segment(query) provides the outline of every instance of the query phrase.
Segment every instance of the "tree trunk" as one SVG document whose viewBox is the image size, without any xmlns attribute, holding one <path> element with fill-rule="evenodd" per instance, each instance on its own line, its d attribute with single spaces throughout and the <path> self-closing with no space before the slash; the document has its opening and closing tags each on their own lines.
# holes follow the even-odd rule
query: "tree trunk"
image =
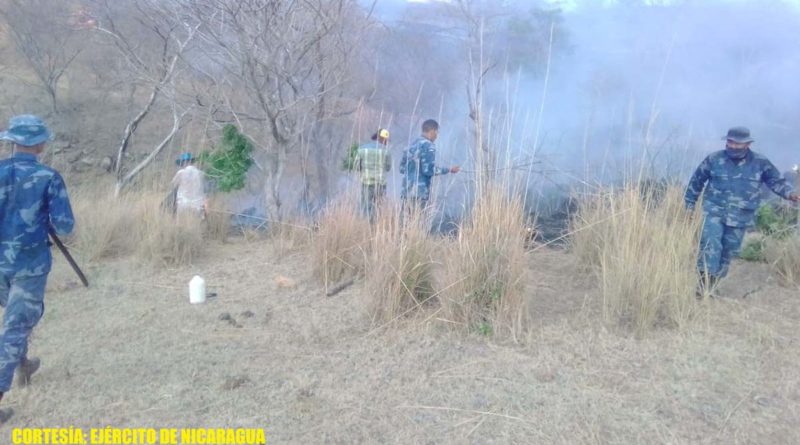
<svg viewBox="0 0 800 445">
<path fill-rule="evenodd" d="M 132 136 L 140 123 L 150 111 L 158 94 L 159 86 L 155 86 L 146 104 L 137 116 L 129 122 L 125 129 L 122 140 L 118 149 L 117 157 L 115 167 L 115 172 L 118 181 L 123 177 L 122 172 L 124 158 L 124 154 L 126 153 Z"/>
<path fill-rule="evenodd" d="M 51 101 L 51 105 L 54 113 L 59 114 L 58 104 L 57 101 L 57 93 L 54 85 L 52 86 L 48 85 L 46 89 Z"/>
<path fill-rule="evenodd" d="M 303 183 L 298 210 L 305 216 L 310 215 L 311 205 L 311 189 L 312 185 L 311 182 L 309 161 L 311 148 L 309 141 L 304 144 L 306 148 L 300 150 L 300 171 Z"/>
<path fill-rule="evenodd" d="M 174 115 L 174 124 L 172 129 L 156 148 L 143 160 L 138 164 L 127 174 L 123 177 L 117 180 L 115 188 L 115 196 L 119 196 L 123 188 L 130 184 L 134 178 L 158 156 L 174 137 L 181 127 L 181 123 L 183 118 L 187 112 L 185 112 L 179 116 L 176 112 Z"/>
<path fill-rule="evenodd" d="M 279 147 L 268 173 L 265 183 L 265 206 L 268 213 L 267 217 L 274 221 L 282 221 L 281 209 L 282 203 L 280 197 L 280 185 L 285 167 L 286 157 L 286 147 Z"/>
<path fill-rule="evenodd" d="M 800 169 L 796 168 L 795 169 L 795 188 L 794 193 L 800 193 Z M 797 224 L 797 233 L 799 237 L 800 235 L 800 206 L 798 206 L 797 215 L 798 219 Z"/>
</svg>

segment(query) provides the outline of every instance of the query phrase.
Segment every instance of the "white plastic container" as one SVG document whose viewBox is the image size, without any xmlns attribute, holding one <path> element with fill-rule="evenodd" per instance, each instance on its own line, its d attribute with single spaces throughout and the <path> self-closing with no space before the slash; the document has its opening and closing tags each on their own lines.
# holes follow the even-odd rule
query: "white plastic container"
<svg viewBox="0 0 800 445">
<path fill-rule="evenodd" d="M 189 284 L 189 291 L 190 303 L 195 304 L 202 303 L 206 301 L 206 285 L 205 281 L 202 277 L 198 276 L 194 276 Z"/>
</svg>

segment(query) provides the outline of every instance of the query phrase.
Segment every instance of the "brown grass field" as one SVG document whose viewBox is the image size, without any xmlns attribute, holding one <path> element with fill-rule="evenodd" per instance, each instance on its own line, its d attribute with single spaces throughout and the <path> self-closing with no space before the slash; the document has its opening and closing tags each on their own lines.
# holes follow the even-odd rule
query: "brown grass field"
<svg viewBox="0 0 800 445">
<path fill-rule="evenodd" d="M 606 190 L 592 187 L 588 169 L 608 129 L 608 147 L 627 141 L 626 156 L 635 154 L 641 122 L 643 158 L 659 164 L 683 156 L 683 124 L 672 126 L 659 81 L 649 115 L 634 116 L 645 89 L 600 65 L 590 82 L 560 80 L 576 98 L 590 91 L 591 111 L 578 102 L 567 108 L 549 83 L 551 51 L 574 46 L 552 38 L 559 22 L 552 21 L 544 85 L 533 139 L 519 117 L 529 96 L 510 84 L 534 85 L 519 74 L 505 72 L 506 107 L 482 109 L 482 95 L 496 94 L 500 84 L 479 88 L 490 67 L 509 65 L 513 53 L 501 38 L 502 59 L 483 59 L 483 17 L 480 23 L 480 76 L 473 75 L 471 47 L 467 72 L 448 50 L 437 56 L 424 31 L 443 18 L 433 9 L 419 11 L 425 23 L 408 50 L 426 57 L 421 69 L 437 76 L 407 75 L 384 61 L 406 57 L 364 29 L 404 38 L 408 21 L 374 26 L 345 13 L 344 2 L 318 2 L 348 19 L 332 29 L 324 10 L 286 15 L 299 41 L 252 22 L 270 33 L 248 44 L 244 28 L 237 35 L 238 45 L 265 46 L 258 58 L 277 63 L 252 82 L 228 67 L 250 67 L 239 55 L 217 67 L 224 78 L 203 81 L 217 47 L 210 35 L 194 39 L 186 55 L 206 53 L 196 68 L 179 65 L 168 89 L 149 80 L 167 58 L 149 26 L 120 6 L 120 30 L 136 24 L 131 43 L 154 51 L 153 66 L 137 71 L 123 46 L 79 30 L 87 46 L 58 85 L 61 112 L 42 114 L 57 136 L 42 161 L 61 171 L 69 183 L 78 230 L 67 242 L 92 284 L 86 290 L 57 250 L 45 300 L 46 310 L 31 339 L 30 353 L 43 361 L 30 386 L 6 392 L 0 408 L 13 408 L 14 416 L 0 428 L 0 445 L 10 443 L 11 428 L 264 428 L 268 444 L 800 444 L 800 236 L 765 244 L 764 263 L 735 263 L 717 298 L 695 297 L 699 215 L 685 212 L 680 188 L 644 190 L 637 184 Z M 264 109 L 246 129 L 258 146 L 257 160 L 282 159 L 278 146 L 291 147 L 282 178 L 289 194 L 332 203 L 321 214 L 259 231 L 230 232 L 229 194 L 214 196 L 206 223 L 177 221 L 159 209 L 178 154 L 187 149 L 198 153 L 217 146 L 216 112 L 236 116 L 240 110 Z M 343 197 L 338 150 L 380 125 L 391 129 L 397 148 L 406 136 L 395 130 L 435 109 L 454 148 L 439 161 L 464 161 L 463 182 L 437 179 L 439 189 L 472 204 L 457 235 L 431 235 L 425 216 L 386 211 L 373 226 L 355 211 L 356 196 Z M 532 171 L 551 181 L 549 152 L 577 169 L 579 153 L 557 135 L 545 137 L 550 108 L 577 118 L 554 127 L 565 134 L 583 125 L 585 179 L 571 177 L 579 212 L 571 222 L 567 249 L 533 244 L 523 204 Z M 150 91 L 164 91 L 135 134 L 122 171 L 144 159 L 172 126 L 171 105 L 193 110 L 166 149 L 118 200 L 110 195 L 114 181 L 102 162 L 117 153 L 124 127 L 142 110 Z M 51 109 L 50 100 L 4 28 L 0 26 L 0 98 L 5 115 Z M 242 101 L 248 96 L 281 97 L 286 86 L 271 87 L 274 76 L 304 87 L 291 106 Z M 188 282 L 200 274 L 215 297 L 200 305 L 189 304 Z M 482 164 L 472 160 L 472 149 L 510 162 L 519 153 L 524 163 L 481 172 Z M 728 56 L 737 63 L 724 73 L 742 71 L 748 83 L 758 70 L 738 68 L 759 58 L 749 54 L 754 41 Z M 467 85 L 470 108 L 453 115 L 439 84 L 460 92 Z M 687 127 L 686 148 L 705 150 L 707 122 Z M 750 125 L 781 129 L 779 100 Z M 261 134 L 275 109 L 287 135 Z M 608 161 L 616 179 L 636 171 L 614 155 Z M 255 197 L 267 189 L 257 173 L 241 193 Z M 128 6 L 181 4 L 205 12 L 208 3 L 150 1 Z M 660 58 L 661 50 L 637 43 L 627 50 Z M 312 2 L 257 2 L 270 6 L 312 8 Z M 558 2 L 535 14 L 534 2 L 521 2 L 540 22 Z M 174 30 L 189 29 L 191 19 L 176 13 Z M 300 48 L 315 48 L 320 56 L 303 63 Z M 487 12 L 504 18 L 502 5 L 486 2 Z M 444 20 L 447 41 L 463 34 Z M 470 123 L 463 134 L 477 142 L 460 146 L 461 124 Z M 672 72 L 670 43 L 661 78 Z M 691 47 L 677 31 L 679 50 Z M 0 144 L 0 160 L 10 152 L 8 144 Z M 606 178 L 606 160 L 594 167 Z M 311 46 L 306 31 L 319 28 Z M 295 198 L 285 200 L 283 209 L 295 208 Z"/>
<path fill-rule="evenodd" d="M 694 317 L 681 328 L 658 325 L 639 337 L 628 327 L 604 322 L 603 289 L 572 253 L 542 247 L 526 253 L 523 291 L 530 320 L 526 336 L 515 341 L 452 328 L 436 307 L 424 308 L 396 323 L 372 322 L 364 279 L 335 296 L 325 297 L 325 286 L 312 272 L 312 252 L 306 247 L 287 248 L 278 238 L 232 237 L 224 244 L 213 240 L 189 265 L 147 264 L 128 256 L 85 263 L 92 287 L 83 290 L 62 258 L 57 258 L 49 283 L 45 314 L 34 334 L 30 351 L 44 361 L 30 388 L 10 390 L 2 402 L 16 411 L 6 428 L 27 426 L 124 427 L 263 427 L 269 443 L 494 443 L 627 444 L 632 443 L 783 444 L 800 443 L 800 345 L 795 328 L 800 320 L 796 288 L 782 287 L 767 265 L 737 264 L 722 290 L 729 298 L 698 301 Z M 195 273 L 205 277 L 210 291 L 219 294 L 202 305 L 189 305 L 187 283 Z M 88 254 L 77 246 L 75 254 L 84 263 Z M 458 241 L 435 239 L 438 247 Z"/>
</svg>

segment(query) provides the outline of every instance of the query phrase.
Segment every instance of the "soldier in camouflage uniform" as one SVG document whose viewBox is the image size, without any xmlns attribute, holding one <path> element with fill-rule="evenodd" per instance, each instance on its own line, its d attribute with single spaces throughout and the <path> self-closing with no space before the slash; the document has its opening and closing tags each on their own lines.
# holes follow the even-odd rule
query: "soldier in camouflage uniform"
<svg viewBox="0 0 800 445">
<path fill-rule="evenodd" d="M 730 129 L 723 139 L 727 141 L 725 150 L 714 152 L 701 163 L 690 180 L 684 196 L 686 208 L 693 210 L 702 193 L 704 220 L 697 268 L 701 276 L 701 291 L 707 283 L 712 289 L 718 280 L 727 274 L 731 260 L 738 255 L 746 229 L 753 224 L 755 213 L 760 204 L 760 192 L 762 183 L 784 199 L 799 202 L 800 198 L 767 158 L 749 149 L 753 141 L 747 128 L 737 127 Z"/>
<path fill-rule="evenodd" d="M 39 359 L 27 359 L 28 341 L 30 333 L 44 313 L 44 295 L 47 277 L 52 261 L 48 239 L 48 231 L 52 229 L 59 235 L 67 235 L 72 231 L 74 223 L 73 215 L 64 181 L 58 172 L 37 162 L 37 156 L 42 153 L 50 134 L 44 123 L 37 116 L 23 115 L 10 118 L 8 131 L 0 132 L 0 139 L 12 142 L 16 151 L 11 158 L 0 161 L 0 305 L 4 307 L 3 325 L 0 331 L 0 399 L 9 390 L 16 369 L 19 384 L 24 386 L 29 383 L 31 375 L 39 368 Z M 7 419 L 11 412 L 5 410 L 0 417 L 0 421 Z"/>
<path fill-rule="evenodd" d="M 361 185 L 361 204 L 362 214 L 369 218 L 371 222 L 375 222 L 376 209 L 386 194 L 387 174 L 391 169 L 392 160 L 390 152 L 387 147 L 390 135 L 388 130 L 381 129 L 372 136 L 372 142 L 359 146 L 354 163 L 354 169 L 358 172 Z"/>
<path fill-rule="evenodd" d="M 437 166 L 435 162 L 436 149 L 435 142 L 438 136 L 439 124 L 434 120 L 426 120 L 422 126 L 422 135 L 414 141 L 404 153 L 399 168 L 400 172 L 403 176 L 401 197 L 405 206 L 411 209 L 416 208 L 423 210 L 427 208 L 430 197 L 430 191 L 433 176 L 460 172 L 460 166 L 454 166 L 449 168 Z"/>
</svg>

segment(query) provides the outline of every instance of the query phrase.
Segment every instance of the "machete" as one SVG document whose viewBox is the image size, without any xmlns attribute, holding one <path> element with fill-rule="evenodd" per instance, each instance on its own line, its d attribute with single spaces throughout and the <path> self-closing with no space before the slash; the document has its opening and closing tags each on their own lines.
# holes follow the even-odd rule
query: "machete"
<svg viewBox="0 0 800 445">
<path fill-rule="evenodd" d="M 52 228 L 49 230 L 49 234 L 53 242 L 58 248 L 62 253 L 70 265 L 76 273 L 85 287 L 90 287 L 87 279 L 69 252 L 66 247 L 58 237 Z"/>
</svg>

